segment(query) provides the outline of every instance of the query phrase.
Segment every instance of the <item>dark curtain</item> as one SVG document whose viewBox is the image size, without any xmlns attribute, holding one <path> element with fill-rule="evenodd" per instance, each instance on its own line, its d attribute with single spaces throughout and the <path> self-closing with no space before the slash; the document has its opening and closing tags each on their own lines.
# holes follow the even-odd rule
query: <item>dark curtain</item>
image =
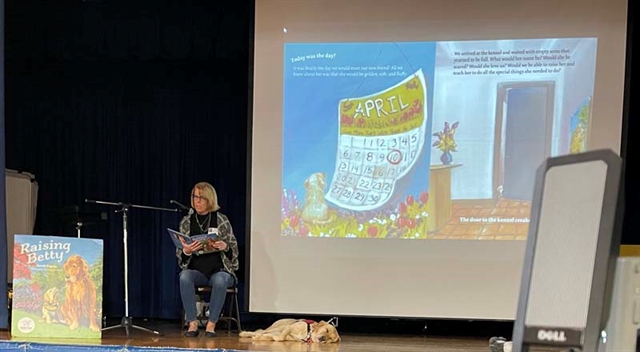
<svg viewBox="0 0 640 352">
<path fill-rule="evenodd" d="M 7 0 L 7 167 L 34 173 L 40 186 L 35 234 L 75 236 L 74 225 L 59 222 L 59 209 L 69 205 L 81 205 L 84 211 L 107 212 L 108 221 L 83 227 L 83 237 L 102 238 L 105 244 L 104 287 L 104 313 L 111 318 L 124 314 L 124 277 L 122 216 L 117 207 L 84 203 L 85 199 L 169 207 L 171 198 L 188 205 L 191 187 L 198 181 L 209 181 L 217 189 L 222 212 L 229 216 L 243 252 L 245 235 L 247 102 L 248 76 L 248 5 L 246 1 L 222 2 L 202 1 L 180 2 L 180 6 L 160 1 L 35 1 Z M 132 207 L 128 214 L 129 315 L 136 317 L 178 318 L 181 307 L 178 288 L 175 248 L 167 234 L 166 227 L 177 228 L 181 214 Z M 243 267 L 238 273 L 243 282 Z"/>
<path fill-rule="evenodd" d="M 5 131 L 4 86 L 4 20 L 4 0 L 0 0 L 0 170 L 4 169 L 5 165 Z M 0 216 L 0 263 L 7 263 L 7 250 L 6 233 L 7 229 L 6 224 L 6 216 Z M 5 267 L 0 268 L 0 302 L 7 302 L 7 271 Z M 6 214 L 5 178 L 1 176 L 0 185 L 0 214 Z M 0 304 L 0 330 L 8 327 L 8 306 L 4 304 Z"/>
<path fill-rule="evenodd" d="M 627 31 L 627 52 L 625 70 L 625 85 L 623 114 L 621 155 L 624 159 L 624 177 L 623 181 L 624 187 L 624 218 L 622 228 L 622 244 L 640 244 L 640 221 L 640 201 L 637 197 L 640 193 L 640 186 L 638 182 L 640 175 L 637 168 L 633 167 L 640 153 L 640 143 L 633 136 L 640 131 L 640 124 L 637 117 L 640 112 L 640 101 L 637 97 L 639 91 L 638 87 L 640 80 L 640 69 L 633 70 L 632 65 L 640 56 L 640 33 L 637 37 L 634 28 L 634 16 L 638 11 L 638 6 L 633 1 L 628 0 Z"/>
</svg>

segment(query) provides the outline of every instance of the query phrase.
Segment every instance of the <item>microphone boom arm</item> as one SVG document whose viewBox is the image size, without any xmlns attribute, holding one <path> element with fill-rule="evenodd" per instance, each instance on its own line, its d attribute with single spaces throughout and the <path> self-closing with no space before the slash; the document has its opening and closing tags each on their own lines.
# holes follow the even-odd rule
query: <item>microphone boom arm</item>
<svg viewBox="0 0 640 352">
<path fill-rule="evenodd" d="M 178 202 L 174 200 L 170 200 L 170 203 L 173 204 L 177 205 L 179 207 L 183 209 L 181 210 L 190 210 L 191 208 L 184 205 L 179 202 Z"/>
</svg>

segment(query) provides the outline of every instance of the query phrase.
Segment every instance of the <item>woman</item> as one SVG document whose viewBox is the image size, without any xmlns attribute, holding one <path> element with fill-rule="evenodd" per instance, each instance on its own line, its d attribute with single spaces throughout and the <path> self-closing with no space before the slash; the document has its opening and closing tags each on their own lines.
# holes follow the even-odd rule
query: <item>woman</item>
<svg viewBox="0 0 640 352">
<path fill-rule="evenodd" d="M 217 228 L 219 240 L 213 243 L 213 247 L 218 251 L 200 255 L 193 255 L 204 246 L 201 242 L 195 241 L 191 244 L 183 243 L 183 249 L 176 251 L 179 266 L 182 270 L 179 277 L 181 298 L 189 327 L 184 337 L 197 337 L 199 333 L 196 317 L 196 301 L 195 286 L 208 285 L 212 287 L 210 299 L 209 318 L 205 332 L 205 337 L 216 337 L 215 326 L 226 298 L 226 289 L 235 285 L 237 279 L 235 272 L 238 268 L 238 246 L 230 223 L 227 217 L 218 211 L 219 207 L 215 189 L 208 183 L 202 182 L 195 185 L 191 194 L 191 205 L 195 212 L 191 211 L 180 221 L 180 232 L 187 235 L 196 235 L 213 232 Z"/>
</svg>

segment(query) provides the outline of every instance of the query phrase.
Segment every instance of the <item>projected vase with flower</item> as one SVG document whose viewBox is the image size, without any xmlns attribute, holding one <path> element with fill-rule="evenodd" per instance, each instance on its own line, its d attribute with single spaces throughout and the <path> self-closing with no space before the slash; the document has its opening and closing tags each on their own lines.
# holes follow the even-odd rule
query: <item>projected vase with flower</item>
<svg viewBox="0 0 640 352">
<path fill-rule="evenodd" d="M 443 152 L 440 158 L 442 164 L 447 165 L 451 164 L 451 163 L 453 159 L 451 152 L 447 151 L 448 152 Z"/>
<path fill-rule="evenodd" d="M 438 140 L 434 142 L 432 146 L 438 148 L 442 153 L 440 159 L 443 165 L 447 165 L 451 164 L 453 160 L 452 152 L 457 152 L 457 145 L 454 136 L 457 129 L 459 125 L 459 122 L 456 122 L 451 125 L 450 126 L 448 122 L 444 122 L 444 130 L 434 133 L 433 136 L 438 138 Z"/>
</svg>

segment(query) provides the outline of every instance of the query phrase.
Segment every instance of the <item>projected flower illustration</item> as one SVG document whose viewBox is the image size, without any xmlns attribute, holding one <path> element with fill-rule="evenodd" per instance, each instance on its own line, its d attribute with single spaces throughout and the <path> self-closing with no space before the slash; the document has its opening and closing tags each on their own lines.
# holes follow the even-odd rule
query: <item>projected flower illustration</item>
<svg viewBox="0 0 640 352">
<path fill-rule="evenodd" d="M 591 99 L 589 96 L 581 105 L 575 113 L 571 116 L 570 120 L 571 136 L 569 150 L 570 154 L 580 153 L 586 151 L 587 147 L 587 142 L 589 130 L 591 111 Z"/>
<path fill-rule="evenodd" d="M 455 133 L 459 125 L 459 122 L 456 122 L 449 126 L 449 122 L 444 122 L 444 128 L 442 131 L 434 133 L 433 136 L 439 139 L 433 143 L 432 146 L 437 148 L 442 151 L 441 160 L 443 164 L 447 165 L 452 162 L 452 152 L 457 152 L 457 145 L 455 139 Z"/>
<path fill-rule="evenodd" d="M 382 238 L 389 238 L 422 239 L 427 238 L 426 224 L 428 216 L 427 205 L 429 198 L 429 191 L 422 191 L 417 198 L 409 194 L 405 199 L 396 204 L 391 204 L 374 212 L 360 212 L 334 208 L 330 210 L 330 217 L 334 220 L 328 224 L 306 223 L 301 216 L 302 207 L 298 202 L 295 192 L 284 189 L 282 195 L 282 219 L 281 228 L 283 236 L 320 237 Z"/>
</svg>

